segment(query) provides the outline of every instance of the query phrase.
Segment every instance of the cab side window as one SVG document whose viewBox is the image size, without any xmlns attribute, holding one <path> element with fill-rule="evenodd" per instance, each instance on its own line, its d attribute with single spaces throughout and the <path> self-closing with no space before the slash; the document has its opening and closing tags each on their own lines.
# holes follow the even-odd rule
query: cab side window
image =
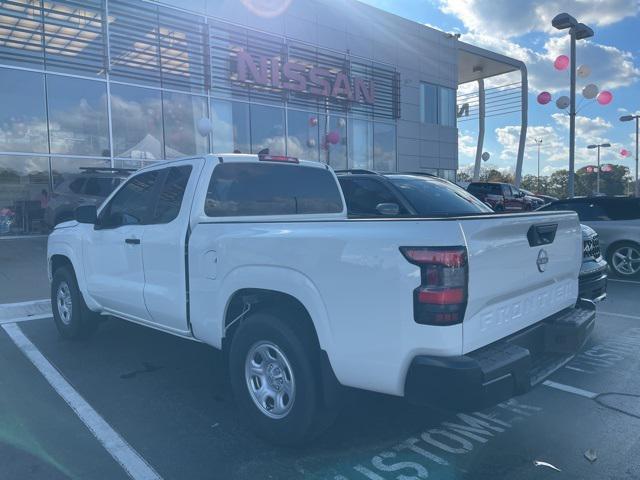
<svg viewBox="0 0 640 480">
<path fill-rule="evenodd" d="M 376 207 L 380 204 L 385 203 L 396 203 L 399 207 L 399 215 L 405 215 L 408 213 L 396 195 L 385 185 L 380 181 L 367 178 L 360 178 L 338 177 L 343 191 L 347 205 L 348 214 L 358 216 L 370 216 L 374 217 L 381 216 Z"/>
<path fill-rule="evenodd" d="M 124 225 L 139 225 L 147 223 L 151 218 L 155 204 L 155 194 L 158 181 L 161 173 L 160 169 L 136 175 L 130 178 L 105 207 L 100 215 L 99 223 L 102 228 L 115 228 Z"/>
<path fill-rule="evenodd" d="M 168 169 L 165 181 L 159 193 L 157 201 L 154 209 L 154 213 L 150 223 L 156 224 L 169 223 L 178 216 L 182 203 L 187 184 L 191 174 L 192 166 L 181 166 L 179 167 L 172 167 Z"/>
</svg>

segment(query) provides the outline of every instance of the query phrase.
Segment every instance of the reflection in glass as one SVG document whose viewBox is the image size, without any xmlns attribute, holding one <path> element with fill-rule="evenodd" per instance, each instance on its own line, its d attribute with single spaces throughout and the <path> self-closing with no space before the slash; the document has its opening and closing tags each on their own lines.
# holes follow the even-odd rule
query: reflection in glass
<svg viewBox="0 0 640 480">
<path fill-rule="evenodd" d="M 106 84 L 102 82 L 52 75 L 47 75 L 47 90 L 51 152 L 82 155 L 109 156 Z"/>
<path fill-rule="evenodd" d="M 163 106 L 165 141 L 165 152 L 166 158 L 174 158 L 207 153 L 207 137 L 200 134 L 196 126 L 199 119 L 207 117 L 206 98 L 171 92 L 163 92 Z"/>
<path fill-rule="evenodd" d="M 41 152 L 48 153 L 48 139 L 45 102 L 44 75 L 38 73 L 16 70 L 0 69 L 0 150 L 12 152 Z"/>
<path fill-rule="evenodd" d="M 455 94 L 455 90 L 449 88 L 441 87 L 439 88 L 440 102 L 439 108 L 440 120 L 439 124 L 446 126 L 455 127 L 456 123 L 456 118 L 455 105 L 456 101 Z"/>
<path fill-rule="evenodd" d="M 281 108 L 254 104 L 250 106 L 251 118 L 251 149 L 252 153 L 257 153 L 265 148 L 269 149 L 270 154 L 275 155 L 286 155 L 284 133 L 285 129 L 284 124 L 284 110 Z"/>
<path fill-rule="evenodd" d="M 47 206 L 50 195 L 48 161 L 45 157 L 17 156 L 4 156 L 0 157 L 0 236 L 38 232 L 42 232 L 46 230 L 44 223 L 44 211 Z"/>
<path fill-rule="evenodd" d="M 350 119 L 349 124 L 350 128 L 349 143 L 349 160 L 350 168 L 357 169 L 373 169 L 373 154 L 372 150 L 373 144 L 373 127 L 371 122 L 359 119 Z"/>
<path fill-rule="evenodd" d="M 438 86 L 426 83 L 421 83 L 420 94 L 420 118 L 422 123 L 431 124 L 438 124 Z"/>
<path fill-rule="evenodd" d="M 115 172 L 110 169 L 110 161 L 106 159 L 87 159 L 51 157 L 51 163 L 52 191 L 50 195 L 48 204 L 44 214 L 45 223 L 50 227 L 73 218 L 75 210 L 79 205 L 90 204 L 99 205 L 120 183 L 129 173 Z"/>
<path fill-rule="evenodd" d="M 319 157 L 320 136 L 319 136 L 321 120 L 317 113 L 305 112 L 294 110 L 288 110 L 287 125 L 288 130 L 287 141 L 287 155 L 302 159 L 318 161 Z"/>
<path fill-rule="evenodd" d="M 322 117 L 321 136 L 321 160 L 335 169 L 347 169 L 347 122 L 345 117 L 338 115 L 333 114 Z"/>
<path fill-rule="evenodd" d="M 216 153 L 250 153 L 250 135 L 249 104 L 239 102 L 235 102 L 213 99 L 211 102 L 211 117 L 213 128 L 213 146 L 212 151 Z"/>
<path fill-rule="evenodd" d="M 373 148 L 374 170 L 378 171 L 389 172 L 396 170 L 396 125 L 384 123 L 373 123 L 373 129 L 374 133 L 373 138 Z"/>
<path fill-rule="evenodd" d="M 164 158 L 163 145 L 162 108 L 160 91 L 117 84 L 111 84 L 111 93 L 112 126 L 115 156 L 143 160 L 155 160 Z"/>
</svg>

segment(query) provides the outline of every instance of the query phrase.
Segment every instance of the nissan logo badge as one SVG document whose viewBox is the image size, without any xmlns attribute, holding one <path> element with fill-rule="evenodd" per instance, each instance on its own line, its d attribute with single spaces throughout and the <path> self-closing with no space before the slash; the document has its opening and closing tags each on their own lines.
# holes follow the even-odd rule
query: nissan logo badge
<svg viewBox="0 0 640 480">
<path fill-rule="evenodd" d="M 549 258 L 547 253 L 545 249 L 541 249 L 539 252 L 536 262 L 539 272 L 544 272 L 549 261 Z"/>
</svg>

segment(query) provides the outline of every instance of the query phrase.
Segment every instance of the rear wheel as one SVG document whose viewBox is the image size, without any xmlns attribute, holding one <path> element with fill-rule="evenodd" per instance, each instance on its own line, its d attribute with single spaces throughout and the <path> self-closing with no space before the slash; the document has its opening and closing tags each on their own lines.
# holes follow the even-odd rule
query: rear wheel
<svg viewBox="0 0 640 480">
<path fill-rule="evenodd" d="M 609 255 L 609 264 L 615 273 L 621 277 L 634 278 L 640 276 L 640 245 L 632 242 L 623 242 L 613 246 Z"/>
<path fill-rule="evenodd" d="M 258 312 L 249 315 L 239 326 L 233 337 L 229 355 L 229 366 L 232 389 L 240 410 L 241 416 L 258 435 L 273 443 L 292 446 L 310 440 L 322 431 L 332 419 L 322 402 L 317 348 L 302 330 L 295 329 L 274 314 Z"/>
<path fill-rule="evenodd" d="M 88 308 L 78 287 L 75 275 L 72 268 L 66 266 L 57 269 L 54 273 L 51 288 L 51 296 L 52 310 L 55 324 L 61 336 L 67 339 L 74 340 L 86 339 L 94 333 L 98 326 L 97 315 Z"/>
</svg>

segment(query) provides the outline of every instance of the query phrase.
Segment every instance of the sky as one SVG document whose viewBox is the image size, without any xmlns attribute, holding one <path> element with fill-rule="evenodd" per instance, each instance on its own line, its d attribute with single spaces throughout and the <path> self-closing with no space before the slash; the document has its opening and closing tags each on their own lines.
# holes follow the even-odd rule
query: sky
<svg viewBox="0 0 640 480">
<path fill-rule="evenodd" d="M 640 0 L 360 0 L 378 8 L 447 32 L 461 33 L 460 40 L 525 61 L 529 75 L 529 119 L 523 173 L 537 174 L 537 147 L 534 139 L 542 139 L 540 150 L 540 175 L 547 175 L 558 169 L 568 168 L 569 123 L 567 111 L 559 109 L 555 103 L 556 99 L 569 93 L 569 70 L 559 71 L 554 69 L 554 60 L 560 55 L 569 55 L 568 33 L 551 27 L 551 20 L 557 13 L 566 12 L 592 28 L 596 34 L 591 39 L 577 41 L 577 65 L 586 65 L 592 70 L 587 78 L 578 78 L 577 89 L 576 148 L 576 168 L 596 164 L 596 152 L 585 147 L 590 144 L 610 142 L 613 147 L 601 150 L 601 162 L 626 165 L 635 173 L 635 130 L 633 122 L 621 123 L 619 116 L 640 112 Z M 515 112 L 486 119 L 484 150 L 491 155 L 488 163 L 501 169 L 514 171 L 520 125 L 520 114 Z M 477 121 L 459 122 L 459 164 L 462 168 L 474 162 L 477 137 Z M 582 98 L 582 87 L 592 82 L 602 90 L 610 90 L 614 100 L 606 106 Z M 504 85 L 518 80 L 519 76 L 506 75 L 493 78 L 485 87 Z M 552 93 L 552 101 L 544 106 L 537 103 L 537 96 L 542 90 Z M 620 153 L 621 149 L 629 150 L 633 154 L 624 158 Z M 470 87 L 475 89 L 475 85 L 460 86 L 459 94 Z"/>
</svg>

